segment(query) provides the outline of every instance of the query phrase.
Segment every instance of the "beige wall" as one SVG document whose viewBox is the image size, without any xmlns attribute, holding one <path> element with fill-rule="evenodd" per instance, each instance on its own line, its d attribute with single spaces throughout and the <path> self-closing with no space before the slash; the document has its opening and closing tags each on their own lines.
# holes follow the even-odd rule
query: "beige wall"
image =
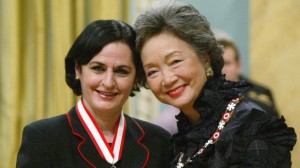
<svg viewBox="0 0 300 168">
<path fill-rule="evenodd" d="M 266 0 L 251 0 L 250 27 L 250 75 L 253 79 L 269 86 L 272 90 L 276 100 L 277 105 L 280 111 L 285 117 L 288 124 L 296 129 L 297 135 L 300 135 L 300 122 L 299 118 L 300 112 L 299 108 L 300 106 L 300 49 L 300 0 L 286 0 L 282 1 Z M 300 154 L 300 145 L 297 143 L 292 154 L 293 168 L 300 167 L 300 162 L 299 158 Z"/>
</svg>

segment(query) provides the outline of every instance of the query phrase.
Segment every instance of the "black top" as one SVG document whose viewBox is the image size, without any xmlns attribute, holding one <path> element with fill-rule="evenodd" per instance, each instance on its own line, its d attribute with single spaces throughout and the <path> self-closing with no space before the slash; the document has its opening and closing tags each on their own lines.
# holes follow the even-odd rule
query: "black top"
<svg viewBox="0 0 300 168">
<path fill-rule="evenodd" d="M 287 126 L 283 117 L 279 119 L 273 115 L 262 110 L 262 108 L 243 97 L 238 104 L 216 143 L 208 146 L 204 153 L 194 158 L 192 162 L 183 167 L 196 168 L 214 168 L 218 167 L 222 168 L 231 167 L 229 168 L 266 167 L 274 168 L 281 167 L 287 168 L 291 166 L 291 156 L 290 152 L 293 148 L 296 142 L 296 135 L 294 129 Z M 179 153 L 183 152 L 185 156 L 183 160 L 193 155 L 203 146 L 216 130 L 219 122 L 226 109 L 227 105 L 231 99 L 241 96 L 241 94 L 252 86 L 245 81 L 235 82 L 226 81 L 223 76 L 218 79 L 212 78 L 208 80 L 201 94 L 194 103 L 194 106 L 201 115 L 201 120 L 193 126 L 182 112 L 175 117 L 178 119 L 178 133 L 173 135 L 171 143 L 173 159 L 170 166 L 175 168 L 179 158 Z"/>
</svg>

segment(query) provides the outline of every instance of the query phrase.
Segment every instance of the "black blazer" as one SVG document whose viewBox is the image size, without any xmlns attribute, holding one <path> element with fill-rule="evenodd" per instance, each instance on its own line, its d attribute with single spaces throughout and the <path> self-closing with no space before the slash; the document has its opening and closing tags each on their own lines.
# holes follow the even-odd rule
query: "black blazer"
<svg viewBox="0 0 300 168">
<path fill-rule="evenodd" d="M 66 114 L 60 115 L 52 118 L 40 120 L 26 126 L 23 131 L 23 136 L 17 159 L 17 168 L 76 168 L 74 167 L 82 168 L 93 167 L 110 168 L 111 166 L 100 156 L 91 139 L 81 123 L 76 113 L 75 106 Z M 129 168 L 165 168 L 169 167 L 169 152 L 170 134 L 160 127 L 150 123 L 129 117 L 130 116 L 125 115 L 127 127 L 123 151 L 122 157 L 120 161 L 116 163 L 116 167 Z"/>
</svg>

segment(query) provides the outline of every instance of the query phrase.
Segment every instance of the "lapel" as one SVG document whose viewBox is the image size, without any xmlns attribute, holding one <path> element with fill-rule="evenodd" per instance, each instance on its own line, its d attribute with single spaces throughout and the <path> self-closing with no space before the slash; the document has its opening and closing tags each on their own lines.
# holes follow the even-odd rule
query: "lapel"
<svg viewBox="0 0 300 168">
<path fill-rule="evenodd" d="M 94 145 L 93 141 L 92 140 L 89 136 L 81 122 L 76 112 L 76 108 L 74 106 L 67 115 L 69 123 L 72 129 L 72 133 L 76 138 L 75 143 L 74 141 L 74 146 L 81 157 L 87 164 L 93 167 L 96 167 L 96 165 L 103 165 L 107 164 L 105 160 L 101 157 Z"/>
<path fill-rule="evenodd" d="M 143 129 L 137 122 L 137 121 L 130 117 L 126 115 L 124 115 L 126 120 L 127 128 L 126 136 L 123 150 L 122 161 L 122 167 L 138 167 L 145 168 L 149 160 L 150 154 L 150 152 L 148 148 L 142 141 L 145 135 L 145 133 Z"/>
<path fill-rule="evenodd" d="M 150 154 L 149 150 L 146 145 L 141 142 L 145 135 L 145 133 L 141 126 L 135 120 L 128 116 L 124 114 L 127 126 L 125 139 L 122 156 L 121 163 L 122 167 L 139 167 L 144 168 L 148 162 Z M 73 107 L 67 115 L 69 124 L 72 129 L 72 134 L 76 137 L 76 141 L 74 143 L 76 149 L 79 154 L 84 161 L 89 165 L 93 167 L 97 167 L 97 165 L 108 165 L 108 163 L 101 157 L 96 148 L 92 140 L 89 136 L 77 115 L 75 107 Z"/>
</svg>

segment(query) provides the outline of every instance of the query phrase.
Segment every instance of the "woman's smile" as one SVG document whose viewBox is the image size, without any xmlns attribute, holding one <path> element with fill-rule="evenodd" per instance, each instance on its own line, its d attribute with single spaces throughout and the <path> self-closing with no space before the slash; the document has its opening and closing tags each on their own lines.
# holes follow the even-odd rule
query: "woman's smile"
<svg viewBox="0 0 300 168">
<path fill-rule="evenodd" d="M 178 87 L 177 87 L 173 89 L 172 89 L 166 93 L 171 97 L 175 97 L 174 98 L 178 96 L 182 93 L 184 92 L 185 88 L 185 86 L 183 85 Z"/>
<path fill-rule="evenodd" d="M 99 96 L 104 99 L 112 99 L 119 93 L 109 92 L 108 92 L 96 90 Z"/>
<path fill-rule="evenodd" d="M 141 51 L 141 57 L 143 64 L 145 73 L 147 74 L 147 84 L 156 97 L 162 102 L 176 107 L 182 109 L 193 109 L 193 104 L 195 100 L 201 92 L 203 87 L 207 80 L 205 72 L 205 68 L 203 64 L 196 53 L 189 44 L 172 34 L 165 32 L 152 37 L 146 41 Z"/>
<path fill-rule="evenodd" d="M 126 101 L 132 90 L 136 74 L 134 64 L 132 61 L 132 54 L 131 50 L 128 45 L 122 42 L 113 42 L 104 46 L 101 51 L 94 56 L 88 64 L 82 66 L 76 69 L 77 73 L 80 77 L 82 92 L 83 99 L 89 111 L 97 113 L 103 112 L 110 113 L 120 113 L 123 105 Z"/>
</svg>

